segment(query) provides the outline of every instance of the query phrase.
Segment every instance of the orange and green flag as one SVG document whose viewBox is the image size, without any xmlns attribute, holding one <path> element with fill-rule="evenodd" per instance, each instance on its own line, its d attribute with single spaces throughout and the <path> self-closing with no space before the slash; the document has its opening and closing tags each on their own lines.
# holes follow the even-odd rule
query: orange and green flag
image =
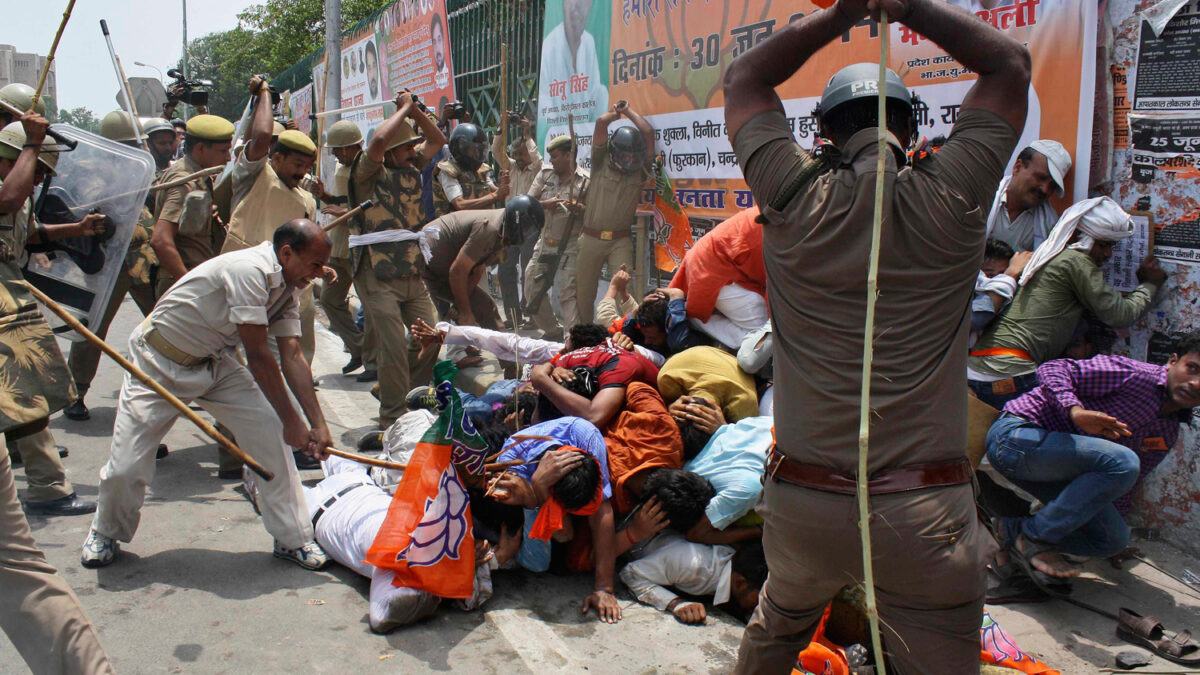
<svg viewBox="0 0 1200 675">
<path fill-rule="evenodd" d="M 689 219 L 677 200 L 672 182 L 663 167 L 663 156 L 659 155 L 655 161 L 656 184 L 653 213 L 656 267 L 664 272 L 673 273 L 687 252 L 693 245 L 693 237 Z"/>
</svg>

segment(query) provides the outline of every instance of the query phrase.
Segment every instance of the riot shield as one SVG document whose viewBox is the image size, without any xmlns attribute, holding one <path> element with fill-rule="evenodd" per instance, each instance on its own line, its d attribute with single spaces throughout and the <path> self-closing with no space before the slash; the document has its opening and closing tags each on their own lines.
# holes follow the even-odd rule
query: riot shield
<svg viewBox="0 0 1200 675">
<path fill-rule="evenodd" d="M 37 214 L 46 223 L 77 222 L 90 212 L 97 212 L 105 215 L 105 235 L 92 238 L 76 238 L 55 242 L 49 250 L 29 255 L 22 273 L 26 279 L 67 309 L 86 326 L 93 327 L 100 323 L 118 276 L 123 273 L 125 256 L 154 176 L 155 165 L 151 155 L 142 149 L 129 147 L 68 125 L 54 125 L 54 130 L 79 143 L 75 150 L 60 153 L 54 176 L 35 192 Z M 52 313 L 44 312 L 54 332 L 73 341 L 83 340 Z"/>
</svg>

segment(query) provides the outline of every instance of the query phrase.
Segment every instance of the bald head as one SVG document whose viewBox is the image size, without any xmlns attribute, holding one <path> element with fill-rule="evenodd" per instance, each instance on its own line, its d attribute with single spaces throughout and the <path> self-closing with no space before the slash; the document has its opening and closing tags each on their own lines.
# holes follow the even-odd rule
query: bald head
<svg viewBox="0 0 1200 675">
<path fill-rule="evenodd" d="M 298 253 L 306 251 L 313 243 L 321 243 L 331 248 L 332 242 L 328 234 L 324 232 L 322 228 L 311 220 L 304 218 L 298 218 L 287 222 L 277 228 L 274 234 L 273 241 L 274 248 L 277 254 L 285 245 L 289 246 Z"/>
</svg>

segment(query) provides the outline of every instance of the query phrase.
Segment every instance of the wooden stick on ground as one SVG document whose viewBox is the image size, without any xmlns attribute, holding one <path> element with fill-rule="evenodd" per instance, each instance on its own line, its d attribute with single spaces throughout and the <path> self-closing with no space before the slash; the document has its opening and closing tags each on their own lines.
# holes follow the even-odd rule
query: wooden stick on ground
<svg viewBox="0 0 1200 675">
<path fill-rule="evenodd" d="M 879 21 L 881 44 L 878 78 L 878 160 L 872 233 L 867 284 L 867 303 L 864 329 L 858 451 L 857 497 L 864 577 L 866 613 L 869 621 L 877 674 L 886 675 L 874 581 L 871 543 L 868 466 L 870 422 L 870 399 L 876 302 L 878 293 L 878 273 L 883 213 L 887 143 L 886 110 L 886 86 L 889 30 L 887 12 L 881 8 Z"/>
<path fill-rule="evenodd" d="M 348 221 L 373 205 L 372 200 L 366 200 L 346 213 L 336 218 L 327 225 L 322 228 L 327 233 L 336 227 Z"/>
<path fill-rule="evenodd" d="M 269 481 L 274 478 L 274 474 L 248 455 L 174 395 L 89 330 L 65 309 L 32 284 L 25 282 L 34 297 L 57 315 L 69 326 L 110 357 L 128 372 L 165 399 L 182 414 L 195 424 L 206 434 L 234 455 L 258 475 Z"/>
</svg>

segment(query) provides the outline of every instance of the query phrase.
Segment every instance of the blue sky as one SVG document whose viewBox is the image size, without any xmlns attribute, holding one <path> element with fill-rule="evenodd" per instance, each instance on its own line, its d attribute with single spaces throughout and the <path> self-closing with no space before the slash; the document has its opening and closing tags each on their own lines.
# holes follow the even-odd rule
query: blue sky
<svg viewBox="0 0 1200 675">
<path fill-rule="evenodd" d="M 163 73 L 177 62 L 181 54 L 181 30 L 182 0 L 78 0 L 63 35 L 55 58 L 60 108 L 86 106 L 100 117 L 118 107 L 115 98 L 118 84 L 99 25 L 99 19 L 106 19 L 118 54 L 128 77 L 158 77 L 154 70 L 133 65 L 135 61 L 156 65 Z M 6 2 L 5 18 L 0 24 L 0 44 L 13 44 L 18 50 L 47 54 L 68 0 L 45 0 L 41 2 Z M 238 13 L 255 2 L 251 0 L 192 0 L 187 4 L 189 40 L 208 33 L 236 27 Z"/>
</svg>

